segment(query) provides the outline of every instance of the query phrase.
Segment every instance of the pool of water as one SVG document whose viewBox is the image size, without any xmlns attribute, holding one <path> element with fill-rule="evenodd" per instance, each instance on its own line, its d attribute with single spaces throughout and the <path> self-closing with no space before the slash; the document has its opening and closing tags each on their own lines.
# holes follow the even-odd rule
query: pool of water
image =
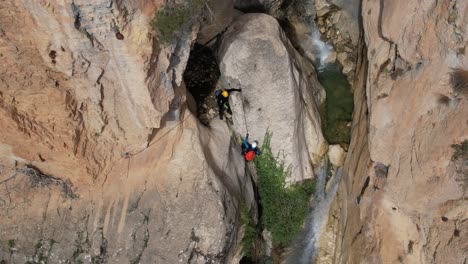
<svg viewBox="0 0 468 264">
<path fill-rule="evenodd" d="M 326 101 L 321 110 L 322 120 L 322 127 L 324 135 L 330 144 L 340 144 L 346 148 L 350 141 L 351 131 L 350 121 L 351 123 L 354 105 L 353 96 L 350 85 L 345 75 L 341 71 L 341 66 L 337 64 L 329 64 L 319 68 L 318 73 L 318 79 L 325 89 L 327 94 Z"/>
</svg>

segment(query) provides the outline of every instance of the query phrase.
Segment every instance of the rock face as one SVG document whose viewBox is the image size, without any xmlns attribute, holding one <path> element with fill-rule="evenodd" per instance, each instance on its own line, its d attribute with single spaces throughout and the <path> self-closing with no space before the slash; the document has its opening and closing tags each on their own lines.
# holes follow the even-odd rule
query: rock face
<svg viewBox="0 0 468 264">
<path fill-rule="evenodd" d="M 359 0 L 344 1 L 342 0 L 315 0 L 315 6 L 317 10 L 317 24 L 325 42 L 332 44 L 337 54 L 336 58 L 343 67 L 343 73 L 348 76 L 348 78 L 352 83 L 354 76 L 355 66 L 357 61 L 356 57 L 356 53 L 359 37 L 359 25 L 358 14 L 360 5 Z"/>
<path fill-rule="evenodd" d="M 41 178 L 36 185 L 31 175 L 19 173 L 8 182 L 9 196 L 1 193 L 5 202 L 2 209 L 2 218 L 0 258 L 10 263 L 22 263 L 26 260 L 46 260 L 50 263 L 80 262 L 85 263 L 104 261 L 111 263 L 222 263 L 231 259 L 236 248 L 237 224 L 237 211 L 241 197 L 254 197 L 248 180 L 244 174 L 243 161 L 235 144 L 222 144 L 229 141 L 230 136 L 227 126 L 221 122 L 212 122 L 210 132 L 200 125 L 191 113 L 182 114 L 184 121 L 177 126 L 164 128 L 147 149 L 116 164 L 105 180 L 87 188 L 78 185 L 75 192 L 80 198 L 70 199 L 64 189 L 54 183 L 42 185 L 45 180 Z M 5 176 L 8 171 L 4 168 Z"/>
<path fill-rule="evenodd" d="M 160 1 L 17 1 L 9 0 L 0 2 L 0 127 L 0 203 L 2 224 L 0 228 L 0 262 L 13 263 L 35 262 L 64 263 L 217 263 L 229 261 L 236 250 L 238 207 L 244 196 L 248 206 L 253 196 L 238 145 L 231 142 L 227 124 L 214 122 L 210 130 L 202 127 L 186 107 L 186 95 L 182 75 L 198 25 L 192 27 L 192 32 L 168 47 L 160 46 L 149 24 Z"/>
<path fill-rule="evenodd" d="M 235 18 L 243 14 L 242 12 L 234 8 L 234 0 L 226 0 L 224 1 L 212 1 L 208 4 L 204 4 L 209 6 L 209 11 L 201 18 L 204 22 L 201 27 L 197 37 L 197 42 L 203 45 L 210 45 L 215 43 L 215 38 L 229 26 Z"/>
<path fill-rule="evenodd" d="M 221 73 L 227 86 L 243 88 L 241 93 L 232 93 L 231 99 L 234 127 L 237 133 L 244 135 L 249 131 L 251 140 L 263 138 L 267 130 L 273 133 L 271 144 L 274 153 L 281 152 L 287 165 L 291 165 L 292 173 L 291 182 L 313 177 L 312 164 L 318 161 L 322 155 L 326 154 L 326 143 L 321 132 L 320 119 L 317 105 L 324 100 L 324 89 L 318 82 L 313 67 L 296 52 L 274 18 L 263 14 L 246 14 L 233 23 L 224 35 L 219 52 Z"/>
<path fill-rule="evenodd" d="M 155 5 L 145 1 L 123 1 L 113 6 L 111 1 L 102 0 L 92 4 L 85 1 L 48 2 L 34 1 L 2 1 L 1 35 L 2 51 L 1 85 L 2 127 L 17 128 L 24 133 L 2 133 L 2 141 L 12 146 L 16 154 L 32 162 L 43 170 L 60 169 L 75 177 L 90 175 L 94 177 L 108 173 L 113 162 L 128 153 L 136 152 L 145 148 L 154 129 L 159 128 L 163 115 L 168 112 L 175 95 L 171 74 L 161 75 L 168 70 L 176 73 L 183 64 L 170 65 L 170 55 L 175 49 L 171 47 L 160 50 L 153 50 L 152 45 L 153 40 L 149 34 L 149 15 L 154 13 Z M 178 59 L 182 61 L 188 57 L 189 40 L 172 56 L 172 60 Z M 173 80 L 176 87 L 181 83 L 181 78 Z M 31 143 L 36 145 L 35 149 L 30 148 Z M 133 14 L 131 20 L 127 14 Z"/>
<path fill-rule="evenodd" d="M 451 68 L 462 68 L 467 71 L 468 60 L 465 53 L 467 37 L 468 4 L 465 0 L 416 3 L 404 1 L 363 1 L 362 13 L 365 37 L 368 48 L 360 50 L 368 56 L 369 64 L 364 60 L 358 64 L 359 77 L 355 84 L 355 110 L 352 139 L 345 166 L 346 175 L 343 179 L 335 206 L 330 215 L 330 225 L 337 234 L 334 246 L 325 250 L 319 257 L 332 259 L 337 263 L 465 263 L 467 258 L 468 225 L 467 182 L 463 167 L 467 166 L 466 154 L 468 99 L 463 93 L 454 91 L 450 81 Z M 340 219 L 337 224 L 333 219 Z"/>
</svg>

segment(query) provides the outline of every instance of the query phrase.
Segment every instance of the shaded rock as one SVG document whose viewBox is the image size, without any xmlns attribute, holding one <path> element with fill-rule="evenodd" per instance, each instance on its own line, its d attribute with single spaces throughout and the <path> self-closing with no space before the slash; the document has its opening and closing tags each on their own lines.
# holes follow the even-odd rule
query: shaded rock
<svg viewBox="0 0 468 264">
<path fill-rule="evenodd" d="M 359 14 L 359 2 L 356 0 L 349 1 L 335 0 L 319 0 L 314 3 L 317 10 L 317 15 L 321 33 L 326 42 L 332 44 L 334 48 L 339 53 L 345 52 L 348 57 L 356 58 L 356 54 L 359 35 L 359 24 L 358 20 Z M 338 56 L 338 59 L 343 66 L 343 72 L 348 78 L 351 84 L 354 78 L 355 60 L 341 60 Z M 348 46 L 344 46 L 343 43 L 347 43 Z M 350 50 L 343 50 L 347 48 Z"/>
<path fill-rule="evenodd" d="M 332 7 L 328 1 L 326 0 L 316 0 L 315 2 L 315 6 L 317 14 L 318 17 L 322 17 L 329 13 L 332 9 Z"/>
<path fill-rule="evenodd" d="M 204 15 L 201 19 L 201 27 L 199 32 L 197 36 L 197 42 L 202 45 L 211 44 L 215 42 L 213 39 L 214 38 L 225 30 L 232 22 L 235 18 L 243 14 L 243 13 L 238 10 L 234 8 L 234 2 L 236 1 L 230 0 L 224 1 L 212 1 L 204 3 L 207 10 Z"/>
<path fill-rule="evenodd" d="M 263 12 L 275 16 L 279 15 L 279 11 L 283 2 L 285 2 L 285 0 L 234 0 L 234 6 L 238 9 L 245 12 Z"/>
<path fill-rule="evenodd" d="M 320 120 L 317 105 L 324 100 L 324 89 L 319 83 L 312 65 L 303 59 L 291 45 L 275 19 L 267 15 L 259 14 L 246 14 L 238 19 L 227 31 L 224 36 L 219 50 L 220 68 L 225 81 L 233 87 L 240 85 L 243 93 L 236 93 L 231 96 L 231 107 L 233 111 L 234 130 L 238 133 L 244 135 L 249 131 L 251 139 L 260 139 L 260 143 L 267 130 L 273 133 L 271 144 L 273 152 L 282 154 L 287 165 L 291 165 L 292 173 L 290 181 L 296 181 L 313 177 L 311 164 L 317 163 L 326 152 L 326 143 L 321 131 Z"/>
<path fill-rule="evenodd" d="M 379 162 L 377 162 L 374 166 L 375 173 L 376 177 L 382 178 L 386 178 L 388 173 L 388 166 L 385 165 Z"/>
</svg>

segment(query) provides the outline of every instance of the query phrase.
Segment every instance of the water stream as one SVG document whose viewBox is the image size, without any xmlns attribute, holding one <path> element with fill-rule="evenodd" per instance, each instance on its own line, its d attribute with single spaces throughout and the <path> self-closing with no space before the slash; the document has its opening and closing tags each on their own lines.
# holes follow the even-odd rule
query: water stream
<svg viewBox="0 0 468 264">
<path fill-rule="evenodd" d="M 335 144 L 345 144 L 349 143 L 350 133 L 350 129 L 347 125 L 352 118 L 353 104 L 353 97 L 350 89 L 350 85 L 345 75 L 341 73 L 341 66 L 335 63 L 332 64 L 328 63 L 328 58 L 333 50 L 332 46 L 322 41 L 320 37 L 320 32 L 314 21 L 311 26 L 306 46 L 311 48 L 305 51 L 312 53 L 316 59 L 315 64 L 318 72 L 319 80 L 326 90 L 327 96 L 323 117 L 324 121 L 324 133 L 330 143 Z M 326 225 L 329 214 L 329 210 L 337 191 L 342 175 L 342 167 L 338 168 L 334 176 L 329 178 L 330 184 L 327 184 L 327 174 L 331 171 L 326 158 L 316 172 L 317 178 L 316 191 L 310 205 L 309 212 L 305 224 L 304 229 L 293 244 L 291 254 L 288 255 L 287 264 L 308 264 L 315 263 L 319 248 L 320 237 Z"/>
<path fill-rule="evenodd" d="M 326 66 L 328 58 L 329 58 L 330 54 L 333 50 L 333 47 L 329 44 L 322 41 L 320 37 L 320 32 L 318 28 L 315 23 L 316 22 L 312 22 L 311 25 L 311 30 L 310 39 L 312 43 L 313 51 L 318 59 L 318 69 L 322 69 L 321 68 Z"/>
<path fill-rule="evenodd" d="M 329 209 L 337 191 L 342 174 L 342 168 L 337 169 L 335 176 L 329 179 L 333 181 L 331 186 L 328 191 L 326 190 L 328 169 L 328 161 L 324 161 L 318 172 L 317 177 L 316 191 L 310 206 L 308 218 L 307 217 L 304 229 L 293 246 L 293 250 L 286 263 L 293 264 L 309 264 L 314 263 L 318 252 L 319 242 L 320 235 L 326 224 L 328 217 Z"/>
</svg>

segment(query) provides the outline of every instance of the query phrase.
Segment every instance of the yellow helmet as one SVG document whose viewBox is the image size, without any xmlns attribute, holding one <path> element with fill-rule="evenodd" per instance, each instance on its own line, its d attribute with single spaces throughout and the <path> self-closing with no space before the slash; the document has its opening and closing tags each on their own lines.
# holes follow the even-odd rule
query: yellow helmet
<svg viewBox="0 0 468 264">
<path fill-rule="evenodd" d="M 223 97 L 227 98 L 229 95 L 229 94 L 225 89 L 222 93 Z"/>
</svg>

